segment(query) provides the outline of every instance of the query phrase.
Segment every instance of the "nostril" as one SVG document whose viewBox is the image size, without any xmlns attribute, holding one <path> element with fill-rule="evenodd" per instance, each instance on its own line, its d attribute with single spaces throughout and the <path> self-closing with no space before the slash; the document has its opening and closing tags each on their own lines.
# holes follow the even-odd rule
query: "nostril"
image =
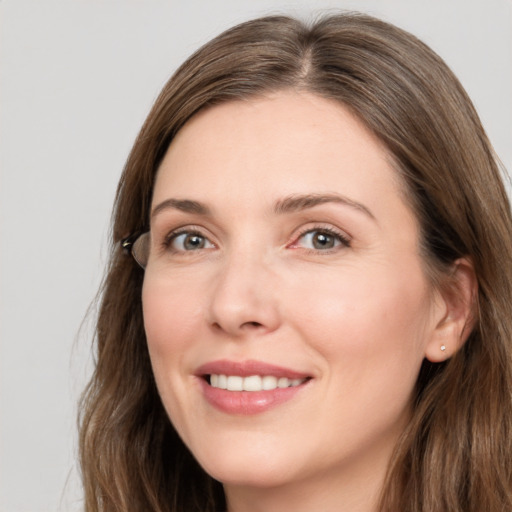
<svg viewBox="0 0 512 512">
<path fill-rule="evenodd" d="M 261 330 L 265 328 L 265 324 L 255 321 L 248 321 L 241 324 L 232 326 L 228 324 L 224 324 L 219 322 L 212 323 L 212 327 L 214 331 L 221 332 L 230 332 L 233 334 L 240 335 L 245 332 L 248 333 L 252 331 L 256 332 Z"/>
<path fill-rule="evenodd" d="M 242 325 L 245 325 L 251 327 L 261 327 L 262 325 L 261 323 L 254 321 L 250 321 L 252 322 L 246 322 L 246 323 Z"/>
</svg>

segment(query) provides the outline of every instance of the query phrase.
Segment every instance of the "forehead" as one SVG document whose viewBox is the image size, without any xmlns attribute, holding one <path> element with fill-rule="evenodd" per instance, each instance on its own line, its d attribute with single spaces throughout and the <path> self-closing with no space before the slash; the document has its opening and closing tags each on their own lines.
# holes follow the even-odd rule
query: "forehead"
<svg viewBox="0 0 512 512">
<path fill-rule="evenodd" d="M 154 192 L 153 205 L 170 197 L 238 202 L 245 206 L 256 201 L 269 202 L 279 200 L 280 196 L 307 193 L 340 193 L 359 202 L 366 202 L 370 209 L 375 202 L 380 202 L 384 208 L 387 200 L 396 200 L 402 183 L 391 163 L 391 157 L 383 145 L 349 109 L 338 103 L 312 94 L 286 91 L 259 98 L 231 102 L 210 108 L 194 116 L 179 132 L 170 146 L 159 168 Z"/>
</svg>

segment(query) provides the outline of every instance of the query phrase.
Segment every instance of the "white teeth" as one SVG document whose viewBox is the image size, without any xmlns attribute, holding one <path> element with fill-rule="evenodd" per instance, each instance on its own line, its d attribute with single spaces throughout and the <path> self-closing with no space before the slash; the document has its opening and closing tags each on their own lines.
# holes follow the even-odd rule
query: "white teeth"
<svg viewBox="0 0 512 512">
<path fill-rule="evenodd" d="M 264 376 L 254 375 L 245 377 L 237 376 L 231 376 L 220 374 L 210 374 L 210 385 L 215 388 L 224 389 L 231 391 L 250 391 L 250 392 L 266 390 L 272 390 L 279 388 L 296 387 L 306 381 L 306 379 L 289 379 L 285 377 L 277 378 L 273 376 Z"/>
<path fill-rule="evenodd" d="M 289 379 L 284 377 L 280 377 L 277 382 L 277 386 L 280 388 L 284 388 L 289 387 L 290 383 Z"/>
<path fill-rule="evenodd" d="M 218 387 L 222 389 L 227 389 L 227 376 L 225 375 L 218 375 Z M 213 375 L 212 376 L 213 378 Z"/>
<path fill-rule="evenodd" d="M 264 376 L 262 379 L 262 389 L 265 390 L 272 390 L 276 388 L 277 386 L 277 378 L 273 376 Z"/>
<path fill-rule="evenodd" d="M 242 391 L 243 389 L 243 381 L 244 381 L 243 377 L 237 376 L 228 376 L 227 379 L 227 390 L 232 391 Z"/>
<path fill-rule="evenodd" d="M 254 375 L 256 376 L 250 376 L 243 379 L 243 390 L 248 391 L 260 391 L 262 388 L 262 379 L 260 376 Z"/>
</svg>

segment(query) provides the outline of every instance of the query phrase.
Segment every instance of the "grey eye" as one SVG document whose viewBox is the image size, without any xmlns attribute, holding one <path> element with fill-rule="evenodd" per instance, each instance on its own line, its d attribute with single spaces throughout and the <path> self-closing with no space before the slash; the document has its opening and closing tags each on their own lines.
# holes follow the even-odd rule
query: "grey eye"
<svg viewBox="0 0 512 512">
<path fill-rule="evenodd" d="M 328 250 L 336 247 L 342 244 L 343 242 L 340 236 L 335 234 L 320 230 L 311 230 L 301 236 L 297 244 L 308 249 L 321 250 Z"/>
<path fill-rule="evenodd" d="M 208 239 L 201 235 L 197 233 L 191 233 L 186 232 L 176 235 L 173 239 L 171 245 L 174 250 L 181 251 L 193 251 L 213 247 L 213 245 Z"/>
</svg>

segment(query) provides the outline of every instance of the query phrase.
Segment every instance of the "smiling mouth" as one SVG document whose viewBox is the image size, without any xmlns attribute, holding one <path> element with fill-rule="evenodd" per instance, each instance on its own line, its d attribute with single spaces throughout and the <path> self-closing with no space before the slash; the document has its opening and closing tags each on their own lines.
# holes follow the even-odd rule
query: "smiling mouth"
<svg viewBox="0 0 512 512">
<path fill-rule="evenodd" d="M 310 377 L 290 379 L 286 377 L 277 377 L 270 375 L 257 375 L 245 376 L 218 374 L 210 374 L 204 376 L 206 380 L 211 387 L 229 391 L 244 391 L 253 392 L 268 391 L 299 386 L 309 380 Z"/>
<path fill-rule="evenodd" d="M 200 388 L 206 401 L 215 408 L 225 414 L 240 416 L 250 416 L 268 411 L 292 400 L 302 392 L 315 377 L 293 369 L 255 360 L 236 361 L 224 360 L 216 360 L 205 364 L 199 367 L 195 375 L 201 384 Z"/>
</svg>

